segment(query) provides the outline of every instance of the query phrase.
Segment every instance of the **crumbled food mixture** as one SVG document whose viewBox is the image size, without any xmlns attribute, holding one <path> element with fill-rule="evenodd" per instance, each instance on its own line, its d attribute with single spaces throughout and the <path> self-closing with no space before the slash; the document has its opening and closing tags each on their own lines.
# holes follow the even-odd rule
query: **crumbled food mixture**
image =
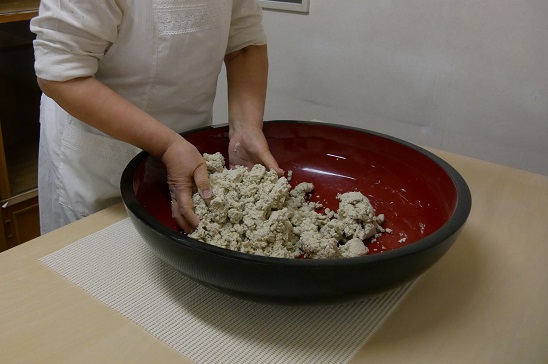
<svg viewBox="0 0 548 364">
<path fill-rule="evenodd" d="M 314 188 L 312 183 L 303 182 L 292 189 L 286 177 L 278 177 L 275 171 L 268 171 L 264 166 L 257 164 L 250 170 L 242 166 L 237 166 L 233 169 L 226 169 L 224 158 L 219 152 L 214 154 L 204 154 L 214 197 L 207 203 L 197 192 L 193 197 L 195 211 L 201 221 L 198 228 L 188 236 L 206 243 L 241 252 L 266 256 L 289 258 L 309 258 L 313 259 L 353 257 L 365 255 L 369 252 L 363 240 L 372 237 L 377 237 L 385 231 L 381 226 L 384 220 L 383 214 L 377 215 L 369 200 L 359 192 L 349 192 L 338 195 L 339 205 L 337 212 L 325 209 L 325 213 L 316 212 L 323 205 L 307 200 Z"/>
</svg>

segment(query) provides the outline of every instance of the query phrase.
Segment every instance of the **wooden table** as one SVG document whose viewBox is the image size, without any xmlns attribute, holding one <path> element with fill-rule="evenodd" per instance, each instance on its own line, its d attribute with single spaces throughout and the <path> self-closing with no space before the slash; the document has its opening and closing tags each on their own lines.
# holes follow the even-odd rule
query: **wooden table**
<svg viewBox="0 0 548 364">
<path fill-rule="evenodd" d="M 465 177 L 472 191 L 473 203 L 471 215 L 456 243 L 446 255 L 419 280 L 404 300 L 351 362 L 358 363 L 548 363 L 548 221 L 546 214 L 548 203 L 548 177 L 522 171 L 444 152 L 433 151 L 451 164 Z M 77 222 L 0 254 L 0 361 L 4 363 L 188 363 L 188 360 L 115 311 L 92 297 L 40 263 L 38 259 L 92 233 L 126 217 L 123 206 L 117 205 Z"/>
</svg>

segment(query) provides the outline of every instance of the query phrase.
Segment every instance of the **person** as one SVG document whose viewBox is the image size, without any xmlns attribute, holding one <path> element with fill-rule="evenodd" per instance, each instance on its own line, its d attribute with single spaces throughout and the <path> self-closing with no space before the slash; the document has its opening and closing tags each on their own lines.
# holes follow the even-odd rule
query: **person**
<svg viewBox="0 0 548 364">
<path fill-rule="evenodd" d="M 255 0 L 160 0 L 152 1 L 120 0 L 41 0 L 38 16 L 31 20 L 31 30 L 34 34 L 35 70 L 42 95 L 40 110 L 40 135 L 38 183 L 41 232 L 45 233 L 120 201 L 119 180 L 125 166 L 141 149 L 165 163 L 172 200 L 172 215 L 185 232 L 190 232 L 197 227 L 199 221 L 193 210 L 192 193 L 195 187 L 204 199 L 211 199 L 212 193 L 204 159 L 197 149 L 179 134 L 184 131 L 212 124 L 212 107 L 216 91 L 217 81 L 224 61 L 227 76 L 229 128 L 229 164 L 249 166 L 260 163 L 282 175 L 282 171 L 271 153 L 262 130 L 268 68 L 266 37 L 262 24 L 262 12 Z"/>
</svg>

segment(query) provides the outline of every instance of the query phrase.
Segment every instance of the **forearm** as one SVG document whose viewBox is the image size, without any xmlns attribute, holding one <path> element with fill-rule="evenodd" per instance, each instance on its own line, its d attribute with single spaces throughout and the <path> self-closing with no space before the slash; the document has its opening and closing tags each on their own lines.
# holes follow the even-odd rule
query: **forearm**
<svg viewBox="0 0 548 364">
<path fill-rule="evenodd" d="M 115 138 L 134 145 L 157 157 L 161 157 L 169 145 L 175 141 L 179 135 L 134 105 L 94 78 L 79 78 L 63 82 L 50 81 L 38 79 L 38 83 L 45 94 L 53 99 L 66 111 L 78 119 Z"/>
<path fill-rule="evenodd" d="M 266 95 L 268 71 L 268 64 L 267 45 L 262 46 L 249 46 L 239 51 L 228 54 L 225 58 L 225 62 L 227 73 L 229 122 L 231 132 L 252 128 L 262 128 Z"/>
</svg>

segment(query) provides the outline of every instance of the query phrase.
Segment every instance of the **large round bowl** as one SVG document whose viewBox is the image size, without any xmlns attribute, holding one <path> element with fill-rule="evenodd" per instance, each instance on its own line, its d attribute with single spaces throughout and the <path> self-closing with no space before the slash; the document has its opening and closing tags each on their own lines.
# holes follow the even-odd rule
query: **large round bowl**
<svg viewBox="0 0 548 364">
<path fill-rule="evenodd" d="M 131 220 L 140 234 L 158 256 L 181 273 L 204 285 L 240 298 L 268 303 L 317 305 L 341 303 L 361 299 L 394 288 L 418 277 L 443 256 L 454 242 L 471 209 L 471 196 L 466 182 L 456 170 L 437 156 L 413 144 L 385 135 L 365 130 L 328 124 L 297 121 L 273 121 L 265 123 L 264 130 L 272 153 L 285 171 L 293 171 L 292 186 L 302 182 L 312 182 L 316 188 L 311 198 L 334 210 L 338 207 L 337 194 L 352 191 L 359 191 L 368 197 L 377 212 L 385 215 L 384 228 L 390 228 L 393 232 L 384 234 L 375 242 L 366 242 L 370 253 L 363 257 L 332 259 L 289 259 L 258 256 L 224 249 L 195 240 L 182 233 L 171 217 L 170 199 L 164 166 L 145 152 L 140 153 L 125 168 L 121 181 L 122 197 Z M 228 126 L 198 129 L 182 134 L 203 153 L 222 152 L 227 158 L 228 141 Z"/>
</svg>

